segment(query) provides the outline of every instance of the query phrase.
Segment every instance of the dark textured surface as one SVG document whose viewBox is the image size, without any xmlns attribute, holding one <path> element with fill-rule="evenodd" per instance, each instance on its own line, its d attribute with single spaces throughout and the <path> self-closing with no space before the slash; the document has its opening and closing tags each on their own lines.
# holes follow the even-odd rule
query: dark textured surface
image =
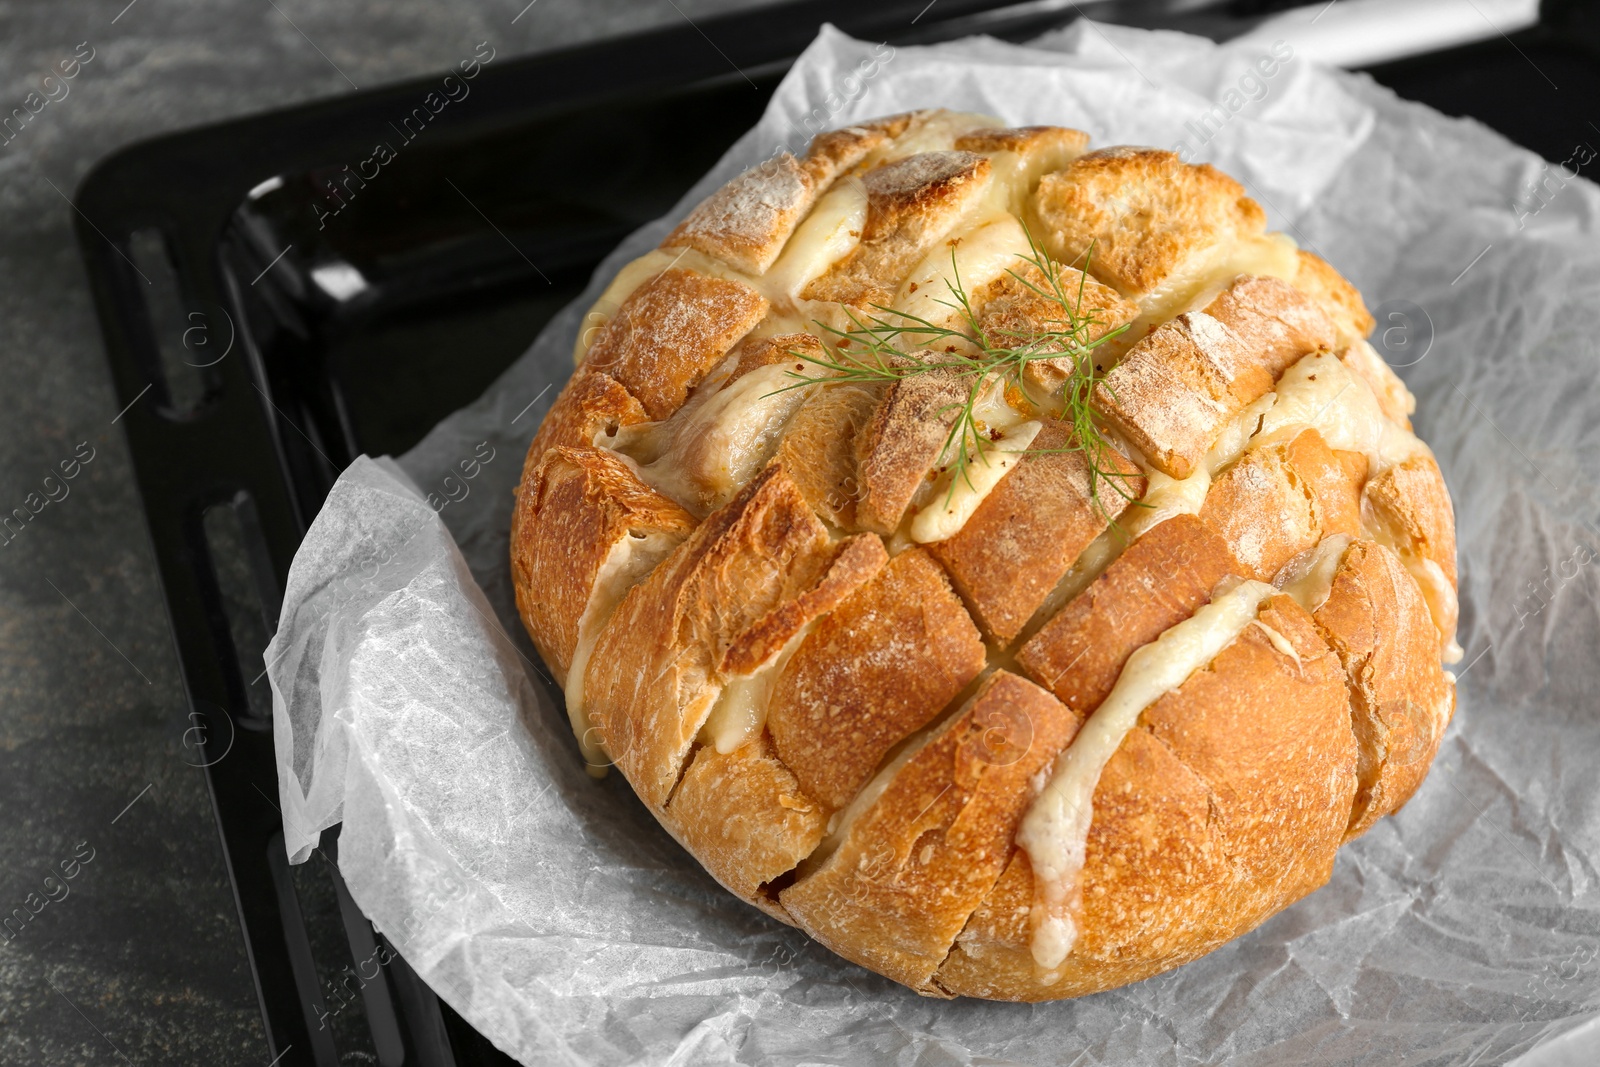
<svg viewBox="0 0 1600 1067">
<path fill-rule="evenodd" d="M 94 161 L 123 145 L 162 133 L 449 68 L 484 40 L 506 57 L 751 4 L 749 0 L 676 0 L 601 0 L 433 0 L 315 4 L 307 0 L 161 0 L 13 3 L 0 2 L 0 116 L 20 106 L 56 63 L 93 48 L 93 59 L 0 150 L 0 512 L 39 506 L 32 520 L 0 540 L 0 912 L 55 897 L 13 936 L 0 937 L 0 1065 L 265 1063 L 268 1057 L 202 774 L 185 763 L 186 709 L 158 582 L 80 262 L 67 199 Z M 94 458 L 43 507 L 45 476 L 77 450 Z M 75 877 L 45 883 L 64 861 Z"/>
</svg>

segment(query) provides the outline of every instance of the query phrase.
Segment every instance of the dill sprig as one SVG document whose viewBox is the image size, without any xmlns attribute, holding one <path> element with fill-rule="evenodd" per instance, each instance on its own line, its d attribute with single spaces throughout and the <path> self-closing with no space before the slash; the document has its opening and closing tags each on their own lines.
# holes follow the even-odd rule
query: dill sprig
<svg viewBox="0 0 1600 1067">
<path fill-rule="evenodd" d="M 936 302 L 958 312 L 958 328 L 940 325 L 918 316 L 876 304 L 869 305 L 876 314 L 865 318 L 847 306 L 848 330 L 816 322 L 831 341 L 832 355 L 819 356 L 797 351 L 791 354 L 825 372 L 816 376 L 790 371 L 797 381 L 785 389 L 840 382 L 888 383 L 924 374 L 949 374 L 965 383 L 964 400 L 941 409 L 940 415 L 954 408 L 956 417 L 941 450 L 952 496 L 959 479 L 971 486 L 970 468 L 974 462 L 984 462 L 989 441 L 976 413 L 985 390 L 1014 388 L 1035 408 L 1071 426 L 1070 444 L 1059 449 L 1029 449 L 1018 454 L 1081 451 L 1091 467 L 1090 498 L 1105 517 L 1113 518 L 1099 494 L 1103 481 L 1125 500 L 1133 500 L 1120 469 L 1107 463 L 1112 447 L 1094 417 L 1089 398 L 1104 378 L 1093 359 L 1098 348 L 1127 330 L 1126 323 L 1095 336 L 1095 329 L 1105 324 L 1096 316 L 1103 309 L 1083 307 L 1092 244 L 1074 293 L 1063 284 L 1062 267 L 1040 248 L 1024 225 L 1030 253 L 1022 255 L 1023 271 L 1007 270 L 1007 274 L 1059 312 L 1028 330 L 985 328 L 962 283 L 954 249 L 951 253 L 951 276 L 946 282 L 950 299 L 936 298 Z M 1059 395 L 1039 397 L 1026 372 L 1036 360 L 1071 361 Z M 947 350 L 927 360 L 907 358 L 912 352 L 942 347 Z M 1031 266 L 1043 280 L 1042 286 L 1026 275 Z"/>
</svg>

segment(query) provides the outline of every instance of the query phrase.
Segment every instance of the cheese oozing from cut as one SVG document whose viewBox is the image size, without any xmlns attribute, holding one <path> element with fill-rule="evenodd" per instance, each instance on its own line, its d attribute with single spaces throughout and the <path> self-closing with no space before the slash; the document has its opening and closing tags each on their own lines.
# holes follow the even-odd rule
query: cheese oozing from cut
<svg viewBox="0 0 1600 1067">
<path fill-rule="evenodd" d="M 1213 246 L 1197 254 L 1137 300 L 1140 311 L 1124 334 L 1108 343 L 1103 350 L 1107 357 L 1119 356 L 1156 326 L 1186 312 L 1204 309 L 1235 280 L 1245 274 L 1291 282 L 1299 268 L 1298 248 L 1293 239 L 1282 233 L 1271 233 L 1244 240 Z"/>
<path fill-rule="evenodd" d="M 729 754 L 758 737 L 765 725 L 772 685 L 793 653 L 817 625 L 815 619 L 800 628 L 771 659 L 749 675 L 730 675 L 697 735 L 698 742 L 714 747 L 721 754 Z"/>
<path fill-rule="evenodd" d="M 1146 708 L 1205 667 L 1255 620 L 1261 604 L 1278 592 L 1271 585 L 1246 580 L 1219 594 L 1187 620 L 1172 627 L 1130 656 L 1110 694 L 1088 718 L 1070 746 L 1058 758 L 1047 783 L 1026 814 L 1016 836 L 1016 843 L 1027 852 L 1036 879 L 1035 902 L 1031 916 L 1033 958 L 1040 969 L 1048 973 L 1059 967 L 1073 947 L 1079 933 L 1073 916 L 1093 813 L 1092 798 L 1104 768 Z"/>
<path fill-rule="evenodd" d="M 598 571 L 587 602 L 578 624 L 578 638 L 563 686 L 563 692 L 570 725 L 577 739 L 589 774 L 597 778 L 605 775 L 610 764 L 603 743 L 585 707 L 584 696 L 584 675 L 603 627 L 628 591 L 651 572 L 679 543 L 679 537 L 659 532 L 652 532 L 639 536 L 629 532 L 614 544 Z"/>
<path fill-rule="evenodd" d="M 956 295 L 957 279 L 962 290 L 970 294 L 1005 276 L 1007 271 L 1022 271 L 1031 252 L 1026 233 L 1015 217 L 1003 214 L 980 224 L 963 236 L 939 243 L 911 271 L 892 303 L 904 317 L 899 324 L 912 331 L 896 338 L 898 346 L 907 352 L 927 347 L 941 352 L 952 346 L 963 352 L 976 352 L 973 345 L 917 329 L 922 322 L 964 333 L 967 326 Z"/>
<path fill-rule="evenodd" d="M 941 456 L 939 474 L 916 493 L 901 535 L 897 535 L 892 550 L 914 543 L 933 543 L 956 535 L 996 486 L 1021 458 L 1042 428 L 1042 423 L 1018 412 L 1007 399 L 1009 388 L 1001 377 L 991 374 L 985 381 L 972 405 L 972 425 L 984 439 L 977 446 L 968 440 L 969 460 L 959 473 L 951 461 L 953 446 Z"/>
<path fill-rule="evenodd" d="M 1366 382 L 1349 371 L 1335 354 L 1320 351 L 1304 357 L 1286 370 L 1275 389 L 1275 403 L 1264 413 L 1256 441 L 1286 439 L 1308 427 L 1317 429 L 1332 449 L 1363 453 L 1368 459 L 1370 479 L 1427 448 L 1418 438 L 1386 418 Z"/>
<path fill-rule="evenodd" d="M 868 201 L 865 189 L 859 181 L 847 178 L 838 182 L 822 196 L 788 241 L 778 259 L 762 278 L 762 286 L 768 296 L 791 300 L 807 285 L 857 246 L 866 223 Z"/>
<path fill-rule="evenodd" d="M 1317 546 L 1293 560 L 1278 577 L 1282 590 L 1310 613 L 1314 613 L 1325 603 L 1331 593 L 1332 584 L 1352 541 L 1350 535 L 1336 534 L 1323 538 Z"/>
<path fill-rule="evenodd" d="M 934 485 L 933 499 L 916 513 L 910 525 L 910 540 L 919 544 L 943 541 L 959 532 L 994 488 L 1017 463 L 1042 428 L 1041 422 L 1029 421 L 1013 429 L 1003 438 L 985 445 L 982 452 L 971 459 L 960 473 L 948 470 Z"/>
<path fill-rule="evenodd" d="M 792 375 L 797 364 L 787 361 L 758 368 L 723 386 L 712 379 L 697 389 L 686 405 L 663 422 L 624 427 L 618 434 L 615 448 L 633 461 L 644 482 L 701 517 L 728 502 L 769 461 L 790 418 L 814 386 L 800 385 Z"/>
</svg>

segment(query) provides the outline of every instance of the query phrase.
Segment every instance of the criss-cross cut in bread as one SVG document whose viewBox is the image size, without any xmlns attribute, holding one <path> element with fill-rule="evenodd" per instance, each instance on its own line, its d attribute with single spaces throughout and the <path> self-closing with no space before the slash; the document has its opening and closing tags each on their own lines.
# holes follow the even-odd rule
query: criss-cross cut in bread
<svg viewBox="0 0 1600 1067">
<path fill-rule="evenodd" d="M 1315 612 L 1316 622 L 1344 667 L 1349 685 L 1353 726 L 1358 740 L 1357 791 L 1347 836 L 1356 837 L 1383 816 L 1397 810 L 1415 792 L 1426 773 L 1454 709 L 1454 692 L 1438 671 L 1438 640 L 1420 590 L 1394 553 L 1373 541 L 1357 541 L 1349 547 L 1332 581 L 1328 598 Z"/>
<path fill-rule="evenodd" d="M 1175 479 L 1189 476 L 1225 426 L 1244 407 L 1271 389 L 1274 377 L 1259 350 L 1250 349 L 1230 328 L 1205 312 L 1188 312 L 1165 324 L 1137 343 L 1093 391 L 1095 410 L 1139 448 L 1151 465 Z"/>
<path fill-rule="evenodd" d="M 749 274 L 760 275 L 770 267 L 815 199 L 832 181 L 862 160 L 867 154 L 901 133 L 919 117 L 919 113 L 909 113 L 817 135 L 803 161 L 784 151 L 732 179 L 695 208 L 662 242 L 662 249 L 691 247 Z"/>
<path fill-rule="evenodd" d="M 809 791 L 831 811 L 846 806 L 891 747 L 929 722 L 985 667 L 985 652 L 981 638 L 939 566 L 923 549 L 902 552 L 873 580 L 835 610 L 808 635 L 776 679 L 766 721 L 780 756 Z"/>
<path fill-rule="evenodd" d="M 1455 550 L 1452 504 L 1437 462 L 1409 430 L 1415 399 L 1365 338 L 1374 325 L 1359 292 L 1323 260 L 1264 230 L 1264 214 L 1232 178 L 1153 148 L 1087 149 L 1080 131 L 924 110 L 820 133 L 803 156 L 779 154 L 708 197 L 652 252 L 619 271 L 584 322 L 579 368 L 533 437 L 512 516 L 512 572 L 519 612 L 556 679 L 591 773 L 610 760 L 658 820 L 729 892 L 844 956 L 926 995 L 1037 1001 L 1095 993 L 1171 969 L 1241 935 L 1327 880 L 1337 849 L 1418 791 L 1454 709 Z"/>
<path fill-rule="evenodd" d="M 1436 461 L 1430 455 L 1422 454 L 1410 458 L 1379 475 L 1367 484 L 1364 495 L 1371 508 L 1383 522 L 1418 554 L 1438 564 L 1453 587 L 1457 582 L 1455 534 L 1451 498 Z"/>
<path fill-rule="evenodd" d="M 804 875 L 780 894 L 784 907 L 802 928 L 837 952 L 918 990 L 931 991 L 930 981 L 968 917 L 1000 877 L 1028 799 L 1027 780 L 1047 766 L 1076 733 L 1082 720 L 1042 689 L 1002 669 L 990 675 L 967 705 L 895 769 L 874 806 L 851 821 L 838 847 L 816 871 Z"/>
<path fill-rule="evenodd" d="M 1241 570 L 1223 538 L 1194 516 L 1179 515 L 1162 523 L 1131 544 L 1085 591 L 1075 598 L 1019 650 L 1018 664 L 1032 677 L 1069 706 L 1087 715 L 1111 690 L 1132 652 L 1188 617 L 1207 600 L 1217 583 Z"/>
<path fill-rule="evenodd" d="M 1032 1001 L 1079 995 L 1138 980 L 1194 959 L 1251 928 L 1327 881 L 1355 793 L 1355 750 L 1342 669 L 1302 607 L 1282 595 L 1264 603 L 1257 620 L 1205 668 L 1147 708 L 1098 781 L 1084 867 L 1079 944 L 1049 980 L 1038 972 L 1028 946 L 1033 874 L 1025 853 L 1017 852 L 986 901 L 977 908 L 933 980 L 945 994 Z"/>
<path fill-rule="evenodd" d="M 985 633 L 1005 643 L 1013 640 L 1091 541 L 1143 494 L 1145 481 L 1137 466 L 1112 448 L 1094 456 L 1086 455 L 1066 425 L 1052 420 L 1035 436 L 1030 449 L 1000 481 L 955 535 L 932 546 L 934 554 L 943 562 Z"/>
<path fill-rule="evenodd" d="M 805 623 L 831 609 L 871 575 L 871 562 L 833 543 L 781 466 L 770 466 L 733 501 L 697 527 L 687 540 L 622 601 L 601 633 L 584 682 L 591 718 L 605 739 L 607 751 L 649 805 L 659 810 L 679 777 L 691 744 L 728 675 L 751 671 L 792 637 Z"/>
<path fill-rule="evenodd" d="M 518 607 L 539 651 L 560 679 L 565 679 L 579 635 L 579 623 L 587 610 L 597 579 L 619 548 L 655 535 L 677 541 L 688 534 L 696 522 L 683 508 L 642 483 L 627 464 L 608 451 L 589 447 L 559 447 L 545 453 L 520 490 L 514 510 L 511 543 L 512 570 Z"/>
</svg>

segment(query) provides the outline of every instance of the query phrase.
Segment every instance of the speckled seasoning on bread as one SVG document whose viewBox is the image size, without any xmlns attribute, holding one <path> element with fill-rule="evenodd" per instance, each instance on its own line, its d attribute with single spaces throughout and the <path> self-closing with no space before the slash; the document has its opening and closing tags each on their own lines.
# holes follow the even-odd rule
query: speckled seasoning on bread
<svg viewBox="0 0 1600 1067">
<path fill-rule="evenodd" d="M 1412 396 L 1364 339 L 1374 325 L 1359 293 L 1327 263 L 1266 228 L 1265 212 L 1228 175 L 1150 147 L 1089 148 L 1088 134 L 1053 126 L 1012 129 L 984 116 L 925 110 L 820 134 L 803 159 L 783 153 L 708 196 L 655 250 L 622 270 L 585 321 L 573 376 L 531 443 L 514 511 L 511 552 L 518 607 L 537 649 L 564 690 L 579 748 L 594 774 L 615 765 L 655 816 L 730 892 L 847 958 L 930 996 L 1036 1001 L 1090 994 L 1160 973 L 1223 945 L 1327 882 L 1337 848 L 1404 804 L 1420 785 L 1454 709 L 1455 548 L 1451 500 L 1433 455 L 1411 432 Z M 922 323 L 874 350 L 882 381 L 841 372 L 861 323 Z M 962 366 L 998 337 L 1031 355 L 1014 379 L 963 376 Z M 1067 344 L 1050 294 L 1066 291 L 1094 315 Z"/>
</svg>

